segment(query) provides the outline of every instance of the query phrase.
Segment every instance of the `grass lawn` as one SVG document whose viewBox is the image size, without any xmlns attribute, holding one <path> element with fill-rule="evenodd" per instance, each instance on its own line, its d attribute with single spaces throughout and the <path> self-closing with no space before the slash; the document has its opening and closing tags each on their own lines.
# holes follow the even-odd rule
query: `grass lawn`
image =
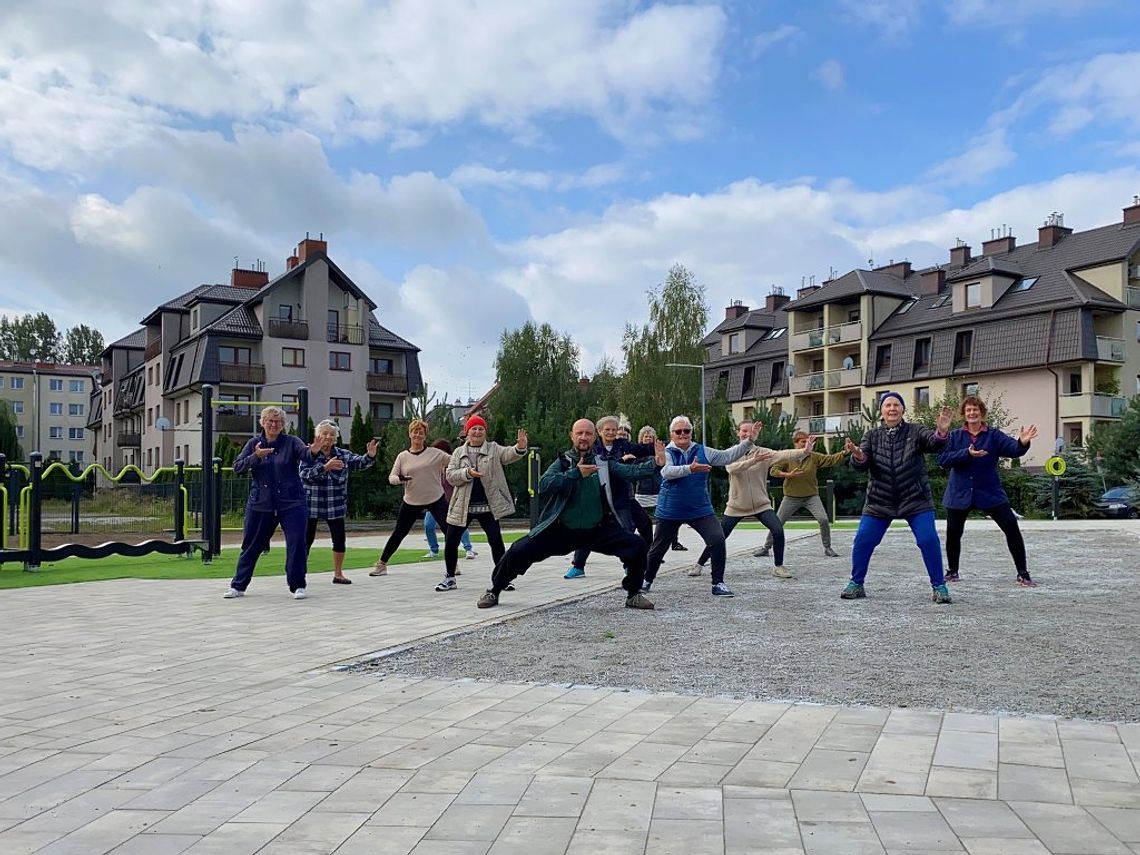
<svg viewBox="0 0 1140 855">
<path fill-rule="evenodd" d="M 198 553 L 191 558 L 155 554 L 136 558 L 116 556 L 98 560 L 70 559 L 43 565 L 36 572 L 26 572 L 20 563 L 6 563 L 0 566 L 0 590 L 5 589 L 126 578 L 149 579 L 228 579 L 233 576 L 239 550 L 236 545 L 224 547 L 222 553 L 209 564 L 203 564 Z M 270 553 L 260 558 L 254 576 L 284 576 L 284 545 L 274 545 Z M 378 550 L 371 548 L 347 548 L 345 570 L 370 568 L 378 556 Z M 314 548 L 309 561 L 309 573 L 329 572 L 332 568 L 332 554 L 328 548 Z M 427 547 L 417 542 L 415 548 L 399 549 L 389 563 L 394 565 L 422 561 Z M 509 543 L 521 536 L 525 532 L 504 532 L 504 540 Z M 472 539 L 477 543 L 486 539 L 475 535 Z M 442 556 L 435 560 L 442 565 Z"/>
</svg>

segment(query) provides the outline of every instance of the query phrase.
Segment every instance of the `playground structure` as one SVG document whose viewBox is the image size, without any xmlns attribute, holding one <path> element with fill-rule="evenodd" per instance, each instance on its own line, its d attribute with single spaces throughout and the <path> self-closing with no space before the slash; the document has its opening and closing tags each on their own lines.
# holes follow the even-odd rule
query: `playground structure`
<svg viewBox="0 0 1140 855">
<path fill-rule="evenodd" d="M 97 559 L 117 555 L 135 557 L 156 553 L 191 557 L 196 549 L 206 564 L 221 552 L 223 461 L 214 455 L 214 416 L 217 409 L 234 403 L 215 400 L 213 386 L 202 386 L 202 467 L 191 467 L 179 458 L 172 466 L 160 467 L 148 475 L 132 463 L 113 474 L 101 464 L 93 463 L 80 471 L 60 461 L 46 461 L 39 451 L 31 453 L 28 464 L 11 464 L 0 454 L 0 563 L 21 562 L 27 570 L 37 570 L 41 564 L 70 558 Z M 150 525 L 172 533 L 172 539 L 152 538 L 134 544 L 114 539 L 94 546 L 81 543 L 66 543 L 52 547 L 44 547 L 45 507 L 70 503 L 67 533 L 78 534 L 81 529 L 81 501 L 85 492 L 120 490 L 136 482 L 140 488 L 155 487 L 156 491 L 144 497 L 162 512 L 148 512 Z M 299 387 L 296 403 L 272 401 L 242 401 L 241 406 L 297 406 L 296 433 L 308 443 L 308 389 Z M 63 500 L 48 496 L 44 486 L 54 479 L 62 479 L 71 486 Z M 156 488 L 172 493 L 173 511 L 164 510 Z M 200 519 L 201 538 L 190 539 L 193 510 Z M 94 487 L 95 478 L 100 475 L 116 487 Z M 54 514 L 62 520 L 64 513 Z"/>
</svg>

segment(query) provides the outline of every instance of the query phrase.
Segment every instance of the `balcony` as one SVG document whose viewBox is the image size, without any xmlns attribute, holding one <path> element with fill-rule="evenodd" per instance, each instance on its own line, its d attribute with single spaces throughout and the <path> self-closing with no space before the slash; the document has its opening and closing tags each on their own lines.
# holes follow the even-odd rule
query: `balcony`
<svg viewBox="0 0 1140 855">
<path fill-rule="evenodd" d="M 373 436 L 382 436 L 387 429 L 388 426 L 394 417 L 390 418 L 374 417 L 371 420 Z"/>
<path fill-rule="evenodd" d="M 1130 308 L 1140 310 L 1140 287 L 1128 287 L 1125 289 L 1126 303 Z"/>
<path fill-rule="evenodd" d="M 1061 418 L 1078 418 L 1117 419 L 1122 418 L 1127 405 L 1127 398 L 1097 393 L 1069 393 L 1059 396 L 1059 414 Z"/>
<path fill-rule="evenodd" d="M 268 335 L 272 337 L 300 340 L 308 340 L 309 336 L 308 321 L 298 320 L 270 318 L 268 325 Z"/>
<path fill-rule="evenodd" d="M 142 435 L 138 432 L 119 432 L 116 437 L 116 443 L 119 448 L 141 448 Z"/>
<path fill-rule="evenodd" d="M 829 382 L 827 388 L 843 388 L 862 385 L 862 379 L 863 375 L 861 367 L 857 366 L 847 369 L 842 369 L 828 373 L 832 375 L 836 375 L 834 383 Z"/>
<path fill-rule="evenodd" d="M 159 356 L 162 351 L 162 345 L 161 338 L 157 338 L 147 343 L 144 353 L 144 361 L 150 362 L 149 361 Z"/>
<path fill-rule="evenodd" d="M 363 326 L 357 325 L 327 324 L 327 341 L 331 343 L 337 343 L 359 345 L 365 343 L 365 331 Z"/>
<path fill-rule="evenodd" d="M 219 381 L 225 383 L 252 384 L 264 384 L 266 379 L 265 365 L 257 363 L 224 363 L 219 363 Z"/>
<path fill-rule="evenodd" d="M 1097 357 L 1098 361 L 1102 361 L 1122 363 L 1125 361 L 1125 343 L 1124 339 L 1118 338 L 1112 338 L 1101 336 L 1097 336 L 1096 340 L 1097 344 Z"/>
<path fill-rule="evenodd" d="M 825 340 L 825 329 L 819 328 L 812 330 L 793 334 L 791 338 L 791 349 L 794 351 L 808 350 L 823 347 Z"/>
<path fill-rule="evenodd" d="M 793 351 L 808 350 L 825 346 L 849 344 L 854 344 L 862 341 L 862 326 L 859 320 L 838 325 L 803 332 L 792 335 L 791 346 Z"/>
<path fill-rule="evenodd" d="M 795 376 L 789 381 L 789 388 L 793 394 L 808 394 L 816 392 L 822 392 L 827 386 L 827 379 L 828 375 L 837 372 L 828 372 L 824 371 Z"/>
<path fill-rule="evenodd" d="M 821 435 L 829 433 L 846 433 L 850 428 L 862 425 L 862 413 L 842 413 L 825 416 L 802 417 L 797 420 L 796 428 L 817 435 Z"/>
<path fill-rule="evenodd" d="M 214 428 L 217 433 L 250 436 L 259 430 L 260 426 L 257 415 L 253 413 L 248 414 L 220 413 L 215 414 Z"/>
<path fill-rule="evenodd" d="M 408 390 L 408 380 L 406 374 L 392 374 L 368 373 L 366 379 L 368 392 L 377 392 L 401 394 L 406 394 Z"/>
</svg>

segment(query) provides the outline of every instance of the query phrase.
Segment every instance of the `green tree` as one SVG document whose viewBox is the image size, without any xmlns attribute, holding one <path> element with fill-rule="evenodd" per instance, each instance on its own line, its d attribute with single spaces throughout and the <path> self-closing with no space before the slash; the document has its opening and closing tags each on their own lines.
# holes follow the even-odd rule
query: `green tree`
<svg viewBox="0 0 1140 855">
<path fill-rule="evenodd" d="M 1108 482 L 1115 485 L 1140 480 L 1140 395 L 1132 397 L 1119 422 L 1099 425 L 1089 439 L 1089 451 L 1097 460 L 1101 471 Z"/>
<path fill-rule="evenodd" d="M 81 324 L 67 330 L 63 338 L 61 358 L 64 363 L 92 365 L 99 363 L 101 354 L 105 347 L 102 333 Z"/>
<path fill-rule="evenodd" d="M 490 400 L 490 409 L 496 421 L 503 420 L 509 425 L 520 425 L 524 413 L 555 411 L 563 420 L 576 411 L 580 403 L 579 376 L 579 348 L 568 334 L 557 332 L 548 324 L 537 325 L 529 322 L 520 328 L 502 333 L 495 364 L 498 386 Z"/>
<path fill-rule="evenodd" d="M 668 367 L 667 363 L 704 364 L 704 353 L 702 343 L 709 320 L 709 309 L 705 296 L 705 287 L 697 282 L 693 273 L 679 263 L 670 268 L 665 282 L 649 290 L 649 323 L 639 326 L 627 323 L 623 337 L 625 371 L 621 384 L 621 408 L 640 422 L 666 426 L 674 415 L 686 412 L 693 420 L 699 433 L 700 387 L 704 373 L 689 369 Z"/>
<path fill-rule="evenodd" d="M 1063 453 L 1061 457 L 1066 461 L 1066 473 L 1058 478 L 1060 518 L 1087 518 L 1093 515 L 1094 503 L 1102 494 L 1103 490 L 1100 478 L 1088 464 L 1084 454 Z M 1029 493 L 1038 516 L 1051 515 L 1054 477 L 1047 475 L 1036 475 L 1033 479 Z"/>
<path fill-rule="evenodd" d="M 214 457 L 221 458 L 223 467 L 232 467 L 235 459 L 242 449 L 243 445 L 237 442 L 224 433 L 216 439 L 214 450 Z"/>
<path fill-rule="evenodd" d="M 356 402 L 348 441 L 348 446 L 350 450 L 358 454 L 364 454 L 373 435 L 371 422 L 365 418 L 360 404 Z M 342 435 L 342 444 L 344 438 Z"/>
<path fill-rule="evenodd" d="M 16 421 L 7 401 L 0 400 L 0 454 L 5 455 L 9 463 L 23 459 L 22 450 L 17 438 Z"/>
<path fill-rule="evenodd" d="M 53 320 L 44 311 L 40 313 L 15 316 L 10 320 L 6 316 L 0 317 L 0 358 L 12 360 L 28 361 L 59 362 L 62 338 Z"/>
</svg>

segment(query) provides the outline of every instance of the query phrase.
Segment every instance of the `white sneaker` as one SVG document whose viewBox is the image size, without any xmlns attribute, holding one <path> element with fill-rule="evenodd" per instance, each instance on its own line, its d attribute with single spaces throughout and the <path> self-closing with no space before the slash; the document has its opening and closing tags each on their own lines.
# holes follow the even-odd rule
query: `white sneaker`
<svg viewBox="0 0 1140 855">
<path fill-rule="evenodd" d="M 771 575 L 778 578 L 787 579 L 792 579 L 796 577 L 792 572 L 782 565 L 777 565 L 772 568 Z"/>
<path fill-rule="evenodd" d="M 298 588 L 293 594 L 293 598 L 296 600 L 301 600 L 306 599 L 307 595 L 306 593 L 306 589 L 302 588 Z"/>
<path fill-rule="evenodd" d="M 466 560 L 473 560 L 477 557 L 478 553 L 473 549 L 466 550 Z"/>
<path fill-rule="evenodd" d="M 702 574 L 703 568 L 700 564 L 696 564 L 687 571 L 687 575 L 691 577 L 697 577 Z"/>
<path fill-rule="evenodd" d="M 434 559 L 438 557 L 438 552 L 429 551 L 422 557 L 425 559 Z"/>
<path fill-rule="evenodd" d="M 231 587 L 224 595 L 223 593 L 223 598 L 227 599 L 231 599 L 244 597 L 245 592 Z"/>
</svg>

